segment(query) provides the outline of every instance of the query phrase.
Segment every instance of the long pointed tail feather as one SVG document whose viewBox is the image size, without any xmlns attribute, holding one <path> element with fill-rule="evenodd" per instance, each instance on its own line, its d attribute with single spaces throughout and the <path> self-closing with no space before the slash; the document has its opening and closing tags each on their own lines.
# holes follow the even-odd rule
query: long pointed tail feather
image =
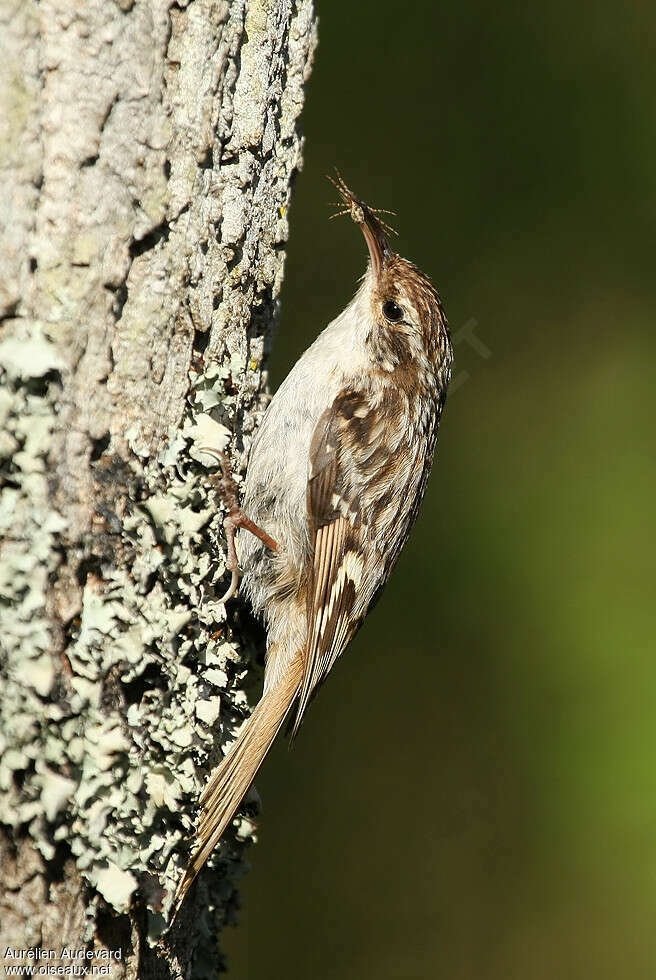
<svg viewBox="0 0 656 980">
<path fill-rule="evenodd" d="M 175 903 L 178 908 L 194 880 L 210 856 L 233 817 L 282 725 L 297 694 L 302 677 L 302 658 L 298 655 L 288 667 L 283 678 L 264 694 L 227 755 L 211 777 L 200 798 L 201 815 L 197 830 L 197 846 L 191 858 L 177 892 Z"/>
</svg>

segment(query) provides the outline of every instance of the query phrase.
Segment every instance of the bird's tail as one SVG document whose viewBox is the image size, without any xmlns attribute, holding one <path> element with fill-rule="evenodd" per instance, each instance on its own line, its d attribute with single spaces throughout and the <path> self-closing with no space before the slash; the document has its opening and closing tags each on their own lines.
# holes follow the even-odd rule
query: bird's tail
<svg viewBox="0 0 656 980">
<path fill-rule="evenodd" d="M 302 661 L 300 656 L 296 656 L 277 683 L 265 692 L 228 753 L 210 779 L 199 800 L 201 815 L 196 833 L 197 845 L 177 892 L 175 905 L 179 906 L 195 878 L 205 864 L 233 817 L 282 725 L 298 691 L 302 675 Z"/>
</svg>

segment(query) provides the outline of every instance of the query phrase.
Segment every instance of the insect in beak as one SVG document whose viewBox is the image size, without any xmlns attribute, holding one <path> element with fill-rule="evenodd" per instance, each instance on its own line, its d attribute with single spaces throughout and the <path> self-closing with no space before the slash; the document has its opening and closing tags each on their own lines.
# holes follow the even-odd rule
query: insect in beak
<svg viewBox="0 0 656 980">
<path fill-rule="evenodd" d="M 393 228 L 376 216 L 381 213 L 394 213 L 371 208 L 353 194 L 337 171 L 337 180 L 330 176 L 328 178 L 338 191 L 342 200 L 339 206 L 346 205 L 332 217 L 349 214 L 353 221 L 360 226 L 367 244 L 374 274 L 377 280 L 381 279 L 382 271 L 386 263 L 393 254 L 389 246 L 385 232 L 396 234 Z"/>
</svg>

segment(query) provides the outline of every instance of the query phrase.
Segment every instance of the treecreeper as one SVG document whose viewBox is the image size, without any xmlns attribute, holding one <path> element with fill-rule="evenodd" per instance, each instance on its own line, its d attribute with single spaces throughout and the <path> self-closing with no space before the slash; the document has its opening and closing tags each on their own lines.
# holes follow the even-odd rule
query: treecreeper
<svg viewBox="0 0 656 980">
<path fill-rule="evenodd" d="M 224 454 L 209 450 L 223 470 L 223 494 L 229 513 L 224 522 L 232 580 L 224 602 L 236 593 L 241 570 L 242 591 L 267 629 L 266 665 L 262 698 L 202 792 L 194 849 L 175 898 L 178 907 L 231 821 L 286 717 L 295 736 L 313 695 L 354 636 L 388 578 L 415 521 L 426 488 L 451 372 L 453 353 L 446 319 L 438 293 L 425 274 L 390 248 L 385 221 L 347 188 L 340 176 L 335 182 L 345 212 L 360 226 L 369 251 L 368 267 L 354 298 L 299 359 L 270 402 L 251 448 L 241 507 Z"/>
</svg>

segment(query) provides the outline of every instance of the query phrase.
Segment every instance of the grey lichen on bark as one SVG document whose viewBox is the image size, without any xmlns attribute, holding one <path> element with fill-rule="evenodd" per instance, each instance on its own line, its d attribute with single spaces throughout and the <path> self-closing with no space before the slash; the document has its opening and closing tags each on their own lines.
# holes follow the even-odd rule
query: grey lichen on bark
<svg viewBox="0 0 656 980">
<path fill-rule="evenodd" d="M 172 894 L 186 858 L 198 791 L 248 708 L 243 686 L 250 667 L 243 637 L 218 600 L 226 583 L 220 504 L 198 449 L 228 444 L 237 473 L 244 467 L 252 434 L 264 407 L 265 361 L 281 288 L 291 185 L 302 158 L 299 119 L 316 36 L 312 0 L 85 0 L 0 0 L 0 254 L 3 272 L 0 288 L 0 645 L 0 770 L 1 946 L 121 948 L 112 976 L 212 976 L 221 960 L 211 932 L 229 918 L 243 848 L 252 836 L 252 824 L 244 817 L 201 880 L 172 931 L 166 932 Z"/>
</svg>

